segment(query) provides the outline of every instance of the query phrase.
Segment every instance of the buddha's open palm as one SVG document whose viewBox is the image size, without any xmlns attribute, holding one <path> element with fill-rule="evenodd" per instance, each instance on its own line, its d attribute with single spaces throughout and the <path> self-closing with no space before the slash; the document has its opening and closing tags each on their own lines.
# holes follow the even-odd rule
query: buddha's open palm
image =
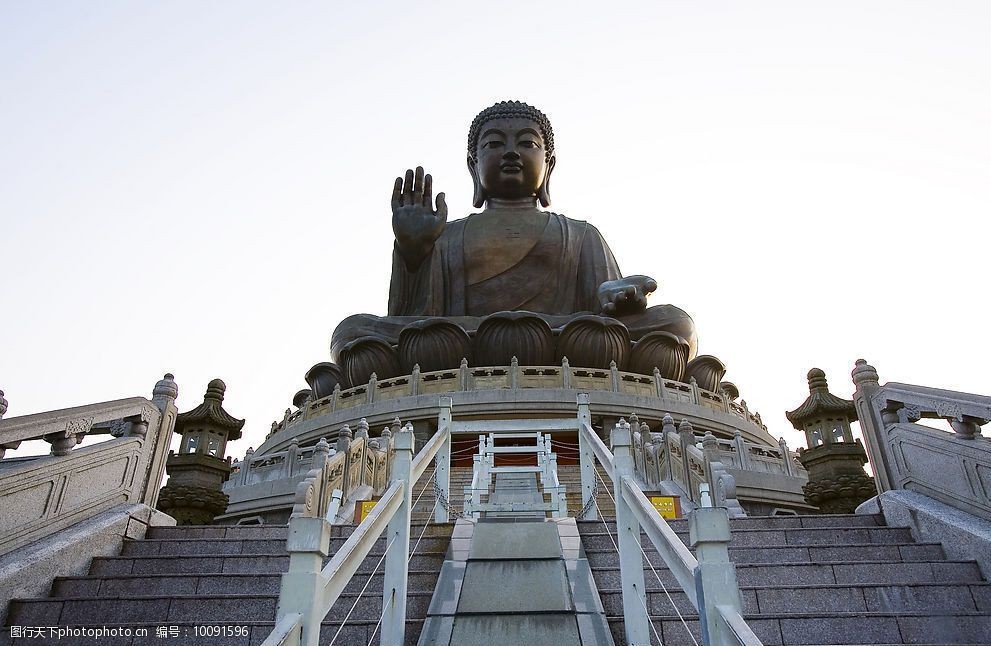
<svg viewBox="0 0 991 646">
<path fill-rule="evenodd" d="M 446 224 L 448 212 L 443 191 L 437 195 L 435 211 L 432 202 L 432 176 L 425 173 L 423 167 L 417 167 L 415 171 L 407 169 L 405 179 L 396 177 L 391 201 L 393 216 L 393 227 L 399 249 L 410 268 L 415 268 L 430 252 L 434 243 L 441 234 Z"/>
</svg>

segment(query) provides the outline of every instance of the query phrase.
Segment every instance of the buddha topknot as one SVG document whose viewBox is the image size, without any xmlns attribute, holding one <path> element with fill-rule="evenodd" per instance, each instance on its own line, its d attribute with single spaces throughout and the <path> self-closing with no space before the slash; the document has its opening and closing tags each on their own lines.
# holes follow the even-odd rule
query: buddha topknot
<svg viewBox="0 0 991 646">
<path fill-rule="evenodd" d="M 488 121 L 503 118 L 524 118 L 532 120 L 538 124 L 545 146 L 545 159 L 549 160 L 554 152 L 553 131 L 548 117 L 538 109 L 523 102 L 513 100 L 499 102 L 481 111 L 474 119 L 469 129 L 468 144 L 468 154 L 472 162 L 477 162 L 477 147 L 482 125 Z"/>
</svg>

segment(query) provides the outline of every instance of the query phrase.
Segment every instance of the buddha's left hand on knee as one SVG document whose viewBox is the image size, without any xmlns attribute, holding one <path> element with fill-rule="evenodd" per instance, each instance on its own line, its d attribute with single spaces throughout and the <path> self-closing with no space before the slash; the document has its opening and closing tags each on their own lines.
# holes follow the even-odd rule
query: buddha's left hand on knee
<svg viewBox="0 0 991 646">
<path fill-rule="evenodd" d="M 647 306 L 647 296 L 658 288 L 657 281 L 647 276 L 641 275 L 634 275 L 623 278 L 604 282 L 599 286 L 597 295 L 601 314 L 608 316 L 614 316 L 620 314 L 637 312 L 645 310 Z"/>
</svg>

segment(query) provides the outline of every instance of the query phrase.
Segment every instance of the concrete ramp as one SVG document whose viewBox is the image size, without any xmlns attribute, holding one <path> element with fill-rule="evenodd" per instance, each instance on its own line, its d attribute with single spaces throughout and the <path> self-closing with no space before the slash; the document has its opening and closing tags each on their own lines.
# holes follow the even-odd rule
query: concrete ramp
<svg viewBox="0 0 991 646">
<path fill-rule="evenodd" d="M 542 514 L 501 512 L 476 521 L 461 518 L 458 522 L 419 641 L 420 645 L 509 646 L 564 644 L 613 644 L 608 625 L 580 540 L 574 519 L 543 519 Z M 540 497 L 533 474 L 500 474 L 493 496 L 505 503 Z"/>
</svg>

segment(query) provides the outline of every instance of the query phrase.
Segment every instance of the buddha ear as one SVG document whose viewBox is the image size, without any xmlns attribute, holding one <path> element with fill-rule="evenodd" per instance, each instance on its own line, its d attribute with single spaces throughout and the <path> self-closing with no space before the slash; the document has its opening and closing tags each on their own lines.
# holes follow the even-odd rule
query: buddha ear
<svg viewBox="0 0 991 646">
<path fill-rule="evenodd" d="M 476 209 L 481 207 L 485 204 L 486 197 L 478 176 L 476 165 L 471 156 L 467 156 L 467 165 L 473 181 L 473 205 Z"/>
<path fill-rule="evenodd" d="M 549 183 L 552 171 L 554 170 L 556 163 L 556 156 L 552 155 L 547 165 L 547 169 L 544 180 L 538 189 L 537 196 L 541 206 L 546 207 L 550 206 L 551 202 L 549 191 Z"/>
</svg>

